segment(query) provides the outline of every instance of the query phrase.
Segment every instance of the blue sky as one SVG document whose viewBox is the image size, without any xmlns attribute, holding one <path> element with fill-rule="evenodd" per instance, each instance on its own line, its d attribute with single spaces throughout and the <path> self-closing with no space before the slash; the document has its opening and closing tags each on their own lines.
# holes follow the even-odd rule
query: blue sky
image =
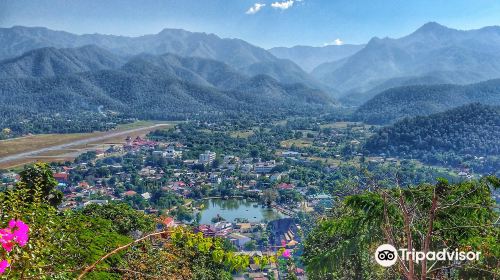
<svg viewBox="0 0 500 280">
<path fill-rule="evenodd" d="M 400 37 L 410 33 L 426 22 L 435 21 L 447 26 L 460 29 L 472 29 L 490 25 L 500 25 L 500 1 L 496 0 L 134 0 L 0 0 L 0 27 L 10 27 L 14 25 L 41 26 L 78 33 L 99 33 L 123 35 L 138 35 L 156 33 L 165 28 L 182 28 L 187 30 L 214 33 L 222 37 L 240 38 L 263 47 L 302 45 L 320 46 L 326 43 L 342 42 L 347 43 L 364 43 L 374 36 L 383 37 Z"/>
</svg>

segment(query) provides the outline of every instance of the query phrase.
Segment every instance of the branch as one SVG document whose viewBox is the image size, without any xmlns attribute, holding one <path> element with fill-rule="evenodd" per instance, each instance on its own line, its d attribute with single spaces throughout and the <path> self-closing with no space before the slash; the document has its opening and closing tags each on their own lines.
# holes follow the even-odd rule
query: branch
<svg viewBox="0 0 500 280">
<path fill-rule="evenodd" d="M 438 201 L 438 197 L 436 193 L 436 190 L 434 189 L 431 208 L 429 212 L 429 225 L 427 233 L 425 237 L 424 243 L 424 247 L 423 251 L 425 255 L 426 255 L 429 250 L 431 240 L 433 231 L 433 224 L 437 207 Z M 421 271 L 421 279 L 424 280 L 427 278 L 427 262 L 425 259 L 422 264 Z"/>
<path fill-rule="evenodd" d="M 390 225 L 389 216 L 387 210 L 387 194 L 384 190 L 383 195 L 384 207 L 383 211 L 384 219 L 384 224 L 383 229 L 387 239 L 389 240 L 390 244 L 391 244 L 396 247 L 396 245 L 392 231 Z M 398 260 L 402 269 L 403 273 L 407 278 L 408 276 L 408 269 L 403 261 L 399 258 L 398 259 Z"/>
<path fill-rule="evenodd" d="M 171 232 L 170 230 L 166 230 L 168 231 L 157 232 L 149 234 L 139 239 L 133 241 L 125 245 L 119 247 L 108 253 L 99 259 L 91 265 L 84 269 L 77 279 L 79 280 L 83 279 L 84 276 L 90 272 L 101 262 L 115 254 L 137 243 L 139 243 L 151 237 L 166 234 L 170 234 Z"/>
<path fill-rule="evenodd" d="M 405 203 L 404 200 L 403 194 L 400 189 L 399 201 L 399 205 L 403 214 L 404 226 L 404 230 L 407 240 L 408 243 L 407 248 L 408 252 L 412 252 L 413 250 L 413 241 L 410 226 L 410 219 L 408 211 Z M 414 280 L 414 272 L 415 274 L 414 266 L 413 257 L 411 253 L 410 256 L 408 266 L 408 280 Z"/>
</svg>

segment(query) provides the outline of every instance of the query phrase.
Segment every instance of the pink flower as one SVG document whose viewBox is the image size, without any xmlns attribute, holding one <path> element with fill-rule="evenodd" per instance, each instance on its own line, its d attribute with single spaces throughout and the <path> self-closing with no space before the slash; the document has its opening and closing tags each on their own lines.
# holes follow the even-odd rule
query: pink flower
<svg viewBox="0 0 500 280">
<path fill-rule="evenodd" d="M 15 238 L 15 241 L 20 245 L 18 246 L 24 247 L 26 244 L 28 240 L 28 236 L 29 228 L 25 223 L 20 220 L 11 220 L 9 223 L 9 227 L 11 230 Z"/>
<path fill-rule="evenodd" d="M 10 266 L 9 262 L 6 260 L 1 260 L 0 263 L 0 274 L 3 274 L 5 272 L 6 268 Z"/>
<path fill-rule="evenodd" d="M 9 252 L 11 251 L 14 244 L 14 241 L 13 241 L 15 237 L 13 233 L 12 233 L 10 229 L 6 228 L 7 229 L 0 229 L 0 243 L 3 248 L 7 251 Z"/>
<path fill-rule="evenodd" d="M 29 228 L 23 221 L 17 220 L 10 220 L 8 226 L 9 227 L 0 230 L 0 243 L 3 248 L 9 252 L 11 251 L 16 242 L 19 246 L 24 247 L 28 241 L 29 235 L 28 236 Z"/>
<path fill-rule="evenodd" d="M 290 250 L 286 249 L 285 250 L 282 255 L 282 257 L 286 258 L 290 258 L 291 257 L 291 253 Z"/>
</svg>

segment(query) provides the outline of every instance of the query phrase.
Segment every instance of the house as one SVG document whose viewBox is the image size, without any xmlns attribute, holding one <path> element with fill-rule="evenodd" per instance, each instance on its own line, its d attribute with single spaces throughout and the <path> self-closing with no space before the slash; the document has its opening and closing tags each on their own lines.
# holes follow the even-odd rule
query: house
<svg viewBox="0 0 500 280">
<path fill-rule="evenodd" d="M 214 237 L 215 235 L 215 231 L 210 228 L 210 226 L 206 225 L 200 225 L 194 229 L 195 234 L 196 233 L 200 232 L 202 233 L 204 237 Z"/>
<path fill-rule="evenodd" d="M 173 218 L 171 217 L 162 217 L 164 218 L 160 218 L 160 223 L 163 229 L 174 227 L 175 227 L 175 222 Z"/>
<path fill-rule="evenodd" d="M 169 146 L 164 154 L 165 158 L 171 160 L 182 158 L 182 151 L 179 151 L 175 149 L 175 146 Z"/>
<path fill-rule="evenodd" d="M 301 154 L 299 152 L 291 151 L 284 151 L 280 154 L 284 157 L 299 157 Z"/>
<path fill-rule="evenodd" d="M 271 172 L 276 166 L 276 162 L 274 160 L 263 162 L 261 162 L 255 163 L 254 169 L 255 173 L 262 174 L 266 174 Z"/>
<path fill-rule="evenodd" d="M 86 206 L 91 204 L 104 205 L 108 204 L 108 200 L 91 200 L 86 202 L 82 205 Z"/>
<path fill-rule="evenodd" d="M 240 233 L 246 233 L 250 232 L 252 227 L 250 223 L 237 223 L 235 227 L 235 228 L 239 230 Z"/>
<path fill-rule="evenodd" d="M 138 193 L 137 192 L 130 190 L 125 192 L 124 191 L 123 196 L 132 197 L 130 196 L 134 196 Z"/>
<path fill-rule="evenodd" d="M 69 174 L 65 172 L 61 172 L 59 173 L 54 173 L 53 175 L 54 179 L 55 179 L 60 183 L 66 183 L 66 185 L 69 181 Z"/>
<path fill-rule="evenodd" d="M 146 200 L 149 200 L 151 198 L 151 194 L 148 192 L 146 192 L 140 195 Z"/>
<path fill-rule="evenodd" d="M 234 245 L 241 249 L 243 248 L 245 244 L 251 241 L 251 238 L 241 234 L 237 233 L 232 233 L 229 235 L 229 239 L 233 245 Z"/>
<path fill-rule="evenodd" d="M 295 186 L 293 184 L 289 183 L 282 183 L 278 185 L 278 189 L 283 190 L 291 190 L 295 188 Z"/>
<path fill-rule="evenodd" d="M 198 160 L 200 164 L 202 164 L 206 165 L 211 164 L 215 161 L 216 157 L 216 153 L 207 150 L 206 152 L 199 155 L 199 160 Z"/>
</svg>

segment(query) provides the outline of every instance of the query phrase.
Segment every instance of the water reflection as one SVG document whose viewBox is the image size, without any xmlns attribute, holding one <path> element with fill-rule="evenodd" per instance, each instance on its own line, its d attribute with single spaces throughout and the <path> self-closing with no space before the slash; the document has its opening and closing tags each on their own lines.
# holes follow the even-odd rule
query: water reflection
<svg viewBox="0 0 500 280">
<path fill-rule="evenodd" d="M 255 202 L 244 199 L 229 199 L 225 200 L 221 199 L 211 199 L 204 202 L 203 209 L 201 213 L 201 224 L 212 224 L 212 219 L 218 215 L 219 215 L 229 222 L 234 222 L 238 218 L 247 220 L 250 222 L 266 222 L 284 217 L 285 216 L 273 209 L 263 208 Z"/>
</svg>

